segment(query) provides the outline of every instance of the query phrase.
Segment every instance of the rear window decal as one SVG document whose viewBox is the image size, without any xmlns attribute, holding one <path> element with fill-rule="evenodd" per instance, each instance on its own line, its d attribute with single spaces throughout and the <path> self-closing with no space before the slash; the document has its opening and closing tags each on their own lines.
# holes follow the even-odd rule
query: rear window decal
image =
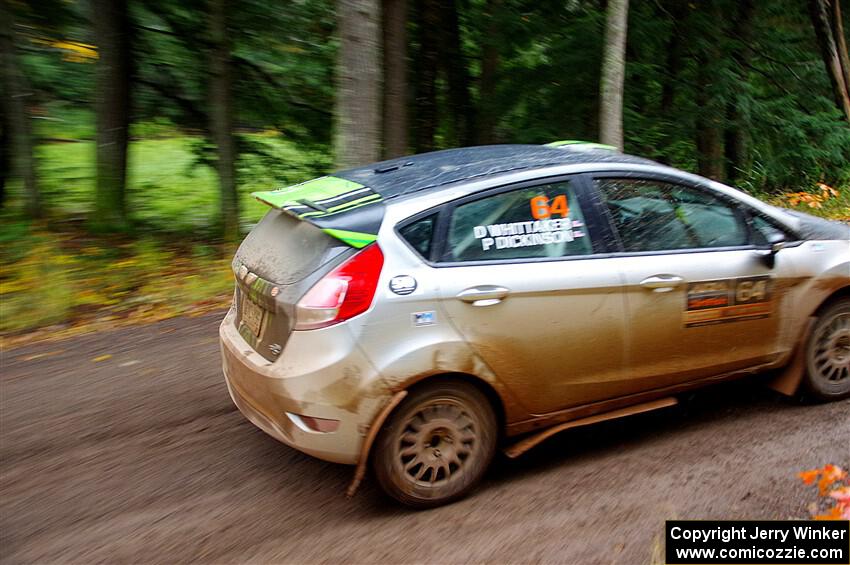
<svg viewBox="0 0 850 565">
<path fill-rule="evenodd" d="M 563 194 L 554 196 L 551 200 L 546 196 L 541 194 L 530 199 L 530 205 L 532 217 L 536 220 L 542 220 L 550 218 L 558 214 L 561 218 L 566 218 L 569 214 L 569 206 L 567 196 Z"/>
<path fill-rule="evenodd" d="M 486 225 L 473 226 L 473 235 L 480 240 L 483 250 L 499 249 L 554 244 L 573 241 L 576 236 L 572 229 L 573 221 L 567 217 L 562 219 L 550 219 Z M 579 232 L 583 236 L 583 232 Z"/>
<path fill-rule="evenodd" d="M 749 320 L 769 317 L 772 312 L 772 296 L 771 291 L 772 281 L 769 275 L 743 278 L 692 282 L 688 284 L 684 316 L 684 327 L 696 327 L 720 323 Z"/>
</svg>

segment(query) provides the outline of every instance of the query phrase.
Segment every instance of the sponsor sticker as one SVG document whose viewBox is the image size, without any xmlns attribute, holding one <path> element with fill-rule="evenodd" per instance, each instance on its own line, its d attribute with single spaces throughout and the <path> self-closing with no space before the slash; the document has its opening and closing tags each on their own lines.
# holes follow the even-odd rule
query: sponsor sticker
<svg viewBox="0 0 850 565">
<path fill-rule="evenodd" d="M 433 311 L 427 311 L 423 312 L 418 312 L 412 313 L 412 322 L 414 327 L 418 327 L 434 325 L 436 322 L 436 313 Z"/>
<path fill-rule="evenodd" d="M 772 281 L 769 276 L 758 276 L 741 278 L 692 282 L 688 284 L 684 317 L 685 327 L 695 327 L 713 324 L 756 319 L 769 317 L 772 311 L 772 297 L 771 293 Z"/>
<path fill-rule="evenodd" d="M 414 292 L 417 287 L 417 282 L 414 277 L 407 275 L 398 275 L 389 280 L 389 287 L 392 292 L 399 295 L 408 295 Z"/>
</svg>

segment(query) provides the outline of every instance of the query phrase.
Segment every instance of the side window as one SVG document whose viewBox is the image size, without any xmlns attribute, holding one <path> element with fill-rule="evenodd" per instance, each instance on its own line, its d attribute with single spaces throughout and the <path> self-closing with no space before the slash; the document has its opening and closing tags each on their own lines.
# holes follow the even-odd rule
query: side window
<svg viewBox="0 0 850 565">
<path fill-rule="evenodd" d="M 752 215 L 752 224 L 757 245 L 766 245 L 770 240 L 771 236 L 778 235 L 782 236 L 787 239 L 794 239 L 786 233 L 786 232 L 760 216 Z"/>
<path fill-rule="evenodd" d="M 631 179 L 597 179 L 597 185 L 604 198 L 614 224 L 621 238 L 625 251 L 648 251 L 739 246 L 748 245 L 748 233 L 745 224 L 732 206 L 712 195 L 689 187 L 660 181 Z"/>
<path fill-rule="evenodd" d="M 502 193 L 459 205 L 454 210 L 450 221 L 445 261 L 472 261 L 532 258 L 552 258 L 591 254 L 592 250 L 583 214 L 570 183 L 565 181 Z"/>
<path fill-rule="evenodd" d="M 436 213 L 409 224 L 399 230 L 400 235 L 425 259 L 430 259 L 431 250 Z"/>
</svg>

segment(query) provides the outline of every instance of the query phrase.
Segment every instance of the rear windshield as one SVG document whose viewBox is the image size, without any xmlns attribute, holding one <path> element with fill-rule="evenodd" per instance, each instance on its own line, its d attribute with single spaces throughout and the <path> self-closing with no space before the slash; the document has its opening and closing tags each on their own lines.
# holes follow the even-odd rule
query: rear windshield
<svg viewBox="0 0 850 565">
<path fill-rule="evenodd" d="M 243 241 L 236 253 L 235 262 L 266 280 L 284 285 L 298 282 L 320 267 L 351 248 L 308 222 L 302 221 L 276 209 L 271 209 Z"/>
</svg>

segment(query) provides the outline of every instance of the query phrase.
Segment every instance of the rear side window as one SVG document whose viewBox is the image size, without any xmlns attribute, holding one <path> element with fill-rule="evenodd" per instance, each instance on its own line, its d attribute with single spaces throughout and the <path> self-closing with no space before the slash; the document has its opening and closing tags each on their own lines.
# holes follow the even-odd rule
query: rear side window
<svg viewBox="0 0 850 565">
<path fill-rule="evenodd" d="M 434 214 L 411 223 L 399 229 L 400 234 L 423 258 L 428 259 L 430 258 L 436 214 Z"/>
<path fill-rule="evenodd" d="M 592 250 L 583 214 L 570 183 L 566 181 L 519 189 L 483 198 L 457 206 L 454 210 L 449 223 L 444 261 L 476 261 L 539 258 L 553 258 L 591 254 Z"/>
<path fill-rule="evenodd" d="M 748 244 L 748 232 L 743 219 L 730 204 L 708 193 L 677 184 L 651 180 L 625 179 L 598 179 L 597 184 L 604 198 L 615 227 L 619 234 L 625 251 L 649 251 L 741 246 Z"/>
</svg>

